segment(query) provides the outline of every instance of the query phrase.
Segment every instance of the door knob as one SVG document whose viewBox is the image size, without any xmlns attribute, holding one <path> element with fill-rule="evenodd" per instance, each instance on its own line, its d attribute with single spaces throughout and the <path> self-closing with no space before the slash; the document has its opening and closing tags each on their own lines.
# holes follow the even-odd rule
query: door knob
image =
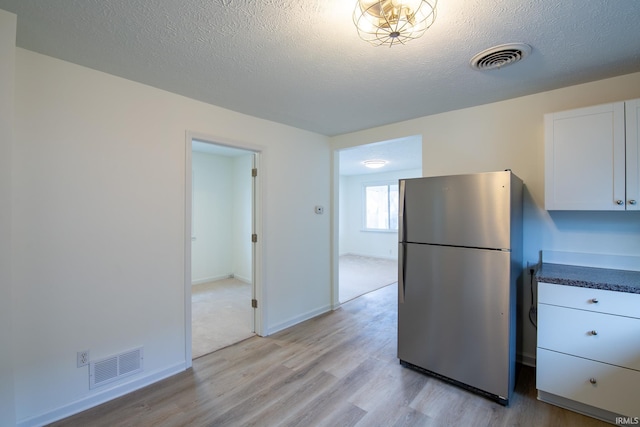
<svg viewBox="0 0 640 427">
<path fill-rule="evenodd" d="M 592 330 L 591 332 L 590 330 L 590 334 L 594 336 L 599 334 L 597 332 L 596 330 Z"/>
</svg>

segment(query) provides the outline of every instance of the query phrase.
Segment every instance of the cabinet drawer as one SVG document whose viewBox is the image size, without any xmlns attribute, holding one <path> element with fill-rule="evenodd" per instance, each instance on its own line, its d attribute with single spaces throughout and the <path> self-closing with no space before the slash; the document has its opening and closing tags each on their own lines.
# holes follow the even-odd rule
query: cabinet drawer
<svg viewBox="0 0 640 427">
<path fill-rule="evenodd" d="M 544 304 L 538 304 L 538 347 L 612 364 L 640 371 L 640 319 L 611 315 Z"/>
<path fill-rule="evenodd" d="M 614 366 L 560 353 L 538 348 L 537 355 L 537 376 L 536 381 L 538 389 L 550 393 L 625 416 L 632 417 L 640 416 L 640 372 Z M 590 383 L 592 378 L 596 384 Z"/>
<path fill-rule="evenodd" d="M 538 302 L 579 309 L 625 316 L 631 317 L 640 318 L 640 294 L 611 291 L 563 285 L 544 283 L 542 282 L 538 284 Z"/>
</svg>

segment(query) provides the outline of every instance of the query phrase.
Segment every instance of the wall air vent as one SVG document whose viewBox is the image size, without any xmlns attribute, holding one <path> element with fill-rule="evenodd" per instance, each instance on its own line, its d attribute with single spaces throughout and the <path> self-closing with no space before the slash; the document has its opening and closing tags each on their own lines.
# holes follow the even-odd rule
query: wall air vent
<svg viewBox="0 0 640 427">
<path fill-rule="evenodd" d="M 520 61 L 530 54 L 532 48 L 528 45 L 523 43 L 513 43 L 509 44 L 504 44 L 487 49 L 477 54 L 471 59 L 470 64 L 473 69 L 480 70 L 487 70 L 498 69 L 515 63 Z"/>
<path fill-rule="evenodd" d="M 139 348 L 93 362 L 90 362 L 89 368 L 90 384 L 91 389 L 110 383 L 126 376 L 143 371 L 143 347 Z"/>
</svg>

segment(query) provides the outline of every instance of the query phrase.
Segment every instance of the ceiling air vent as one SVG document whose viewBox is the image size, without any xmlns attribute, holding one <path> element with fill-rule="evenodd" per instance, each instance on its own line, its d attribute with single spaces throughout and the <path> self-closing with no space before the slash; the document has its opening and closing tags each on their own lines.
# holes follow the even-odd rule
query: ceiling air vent
<svg viewBox="0 0 640 427">
<path fill-rule="evenodd" d="M 515 63 L 523 59 L 531 52 L 531 48 L 529 45 L 522 43 L 513 43 L 509 44 L 504 44 L 487 49 L 477 54 L 471 59 L 470 64 L 473 69 L 480 70 L 487 70 L 498 69 Z"/>
</svg>

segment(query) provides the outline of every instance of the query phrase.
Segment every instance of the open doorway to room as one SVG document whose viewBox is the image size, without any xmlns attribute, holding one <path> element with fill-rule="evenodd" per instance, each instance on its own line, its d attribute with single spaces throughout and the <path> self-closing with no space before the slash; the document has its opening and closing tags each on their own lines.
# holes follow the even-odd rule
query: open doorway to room
<svg viewBox="0 0 640 427">
<path fill-rule="evenodd" d="M 255 333 L 255 314 L 251 302 L 255 295 L 254 270 L 254 257 L 251 237 L 254 231 L 255 205 L 255 185 L 252 171 L 255 167 L 257 153 L 250 151 L 193 139 L 191 143 L 191 336 L 191 347 L 193 359 L 248 338 Z"/>
<path fill-rule="evenodd" d="M 386 141 L 340 150 L 338 154 L 339 169 L 338 202 L 338 301 L 342 303 L 397 281 L 398 225 L 397 221 L 398 195 L 398 179 L 422 177 L 422 139 L 420 135 Z"/>
</svg>

